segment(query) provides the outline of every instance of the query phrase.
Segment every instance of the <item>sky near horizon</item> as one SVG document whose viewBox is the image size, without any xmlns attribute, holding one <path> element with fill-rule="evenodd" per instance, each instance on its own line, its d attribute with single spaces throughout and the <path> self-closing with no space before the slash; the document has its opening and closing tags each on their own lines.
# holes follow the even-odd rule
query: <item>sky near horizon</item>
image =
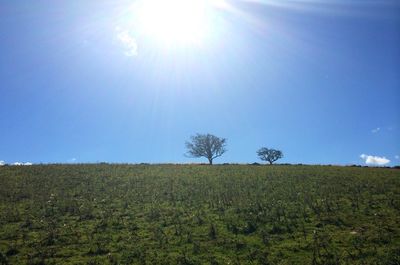
<svg viewBox="0 0 400 265">
<path fill-rule="evenodd" d="M 4 1 L 0 1 L 0 163 L 81 163 L 85 162 L 158 163 L 206 162 L 206 159 L 185 158 L 185 141 L 196 133 L 211 133 L 227 139 L 227 152 L 214 163 L 234 162 L 245 163 L 258 161 L 256 150 L 263 146 L 283 150 L 282 163 L 400 165 L 400 2 L 385 0 L 369 1 L 319 0 L 221 0 L 203 3 L 198 0 L 169 0 L 159 9 L 157 0 L 73 1 Z M 185 4 L 184 13 L 173 13 Z M 152 1 L 153 5 L 140 6 L 143 1 Z"/>
</svg>

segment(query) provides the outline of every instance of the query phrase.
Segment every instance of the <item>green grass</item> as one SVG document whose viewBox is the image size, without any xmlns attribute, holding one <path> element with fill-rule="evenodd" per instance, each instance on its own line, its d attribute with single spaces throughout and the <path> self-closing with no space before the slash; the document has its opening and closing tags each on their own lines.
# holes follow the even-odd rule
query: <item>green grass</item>
<svg viewBox="0 0 400 265">
<path fill-rule="evenodd" d="M 325 264 L 400 264 L 400 169 L 321 166 L 185 165 L 101 165 L 53 165 L 21 167 L 0 167 L 0 264 Z"/>
</svg>

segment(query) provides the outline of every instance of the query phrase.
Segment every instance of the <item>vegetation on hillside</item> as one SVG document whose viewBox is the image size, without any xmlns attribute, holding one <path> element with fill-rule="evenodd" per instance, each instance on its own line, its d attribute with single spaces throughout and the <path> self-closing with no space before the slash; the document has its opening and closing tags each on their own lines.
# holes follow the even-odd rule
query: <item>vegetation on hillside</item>
<svg viewBox="0 0 400 265">
<path fill-rule="evenodd" d="M 222 165 L 216 166 L 194 165 L 55 165 L 0 168 L 0 264 L 322 264 L 400 264 L 400 171 L 395 169 L 321 166 L 282 166 Z"/>
</svg>

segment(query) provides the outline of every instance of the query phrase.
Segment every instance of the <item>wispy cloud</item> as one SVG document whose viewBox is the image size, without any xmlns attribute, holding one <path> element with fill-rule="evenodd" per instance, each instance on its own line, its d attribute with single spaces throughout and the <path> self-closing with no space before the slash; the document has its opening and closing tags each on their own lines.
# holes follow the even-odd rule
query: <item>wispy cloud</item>
<svg viewBox="0 0 400 265">
<path fill-rule="evenodd" d="M 0 166 L 4 166 L 5 165 L 5 161 L 1 160 L 0 161 Z"/>
<path fill-rule="evenodd" d="M 77 158 L 72 158 L 68 160 L 70 161 L 68 162 L 72 162 L 73 163 L 77 161 Z"/>
<path fill-rule="evenodd" d="M 395 159 L 399 160 L 400 158 L 400 156 L 399 155 L 395 155 Z"/>
<path fill-rule="evenodd" d="M 371 132 L 375 134 L 376 133 L 378 133 L 381 129 L 382 128 L 378 127 L 371 130 Z"/>
<path fill-rule="evenodd" d="M 18 166 L 29 166 L 34 165 L 30 162 L 24 162 L 26 163 L 22 162 L 15 162 L 11 165 Z"/>
<path fill-rule="evenodd" d="M 380 166 L 385 165 L 391 162 L 390 161 L 390 160 L 384 157 L 375 156 L 363 154 L 362 155 L 361 153 L 360 158 L 364 160 L 367 165 L 376 165 Z"/>
<path fill-rule="evenodd" d="M 116 27 L 117 37 L 117 38 L 122 45 L 124 49 L 124 53 L 125 55 L 130 57 L 133 56 L 137 56 L 138 52 L 138 46 L 136 40 L 131 34 L 129 31 L 121 29 L 120 27 Z"/>
</svg>

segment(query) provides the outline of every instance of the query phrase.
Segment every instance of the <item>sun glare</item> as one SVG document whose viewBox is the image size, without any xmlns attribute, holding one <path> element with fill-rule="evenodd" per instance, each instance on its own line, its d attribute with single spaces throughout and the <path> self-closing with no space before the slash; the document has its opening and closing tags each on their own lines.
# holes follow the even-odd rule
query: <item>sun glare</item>
<svg viewBox="0 0 400 265">
<path fill-rule="evenodd" d="M 200 42 L 205 36 L 209 27 L 209 20 L 208 7 L 205 0 L 142 0 L 141 4 L 140 4 L 137 16 L 139 26 L 144 34 L 153 38 L 160 42 L 172 44 L 179 43 L 183 44 Z"/>
</svg>

